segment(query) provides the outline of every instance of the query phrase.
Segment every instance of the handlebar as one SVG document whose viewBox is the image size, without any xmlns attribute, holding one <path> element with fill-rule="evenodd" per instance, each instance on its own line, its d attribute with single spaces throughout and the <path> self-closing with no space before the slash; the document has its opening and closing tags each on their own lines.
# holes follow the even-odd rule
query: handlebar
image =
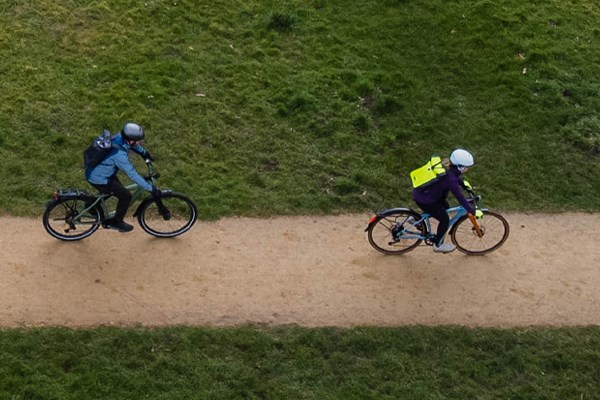
<svg viewBox="0 0 600 400">
<path fill-rule="evenodd" d="M 476 204 L 481 200 L 481 195 L 477 195 L 472 189 L 466 189 L 466 190 L 469 195 L 468 202 Z"/>
</svg>

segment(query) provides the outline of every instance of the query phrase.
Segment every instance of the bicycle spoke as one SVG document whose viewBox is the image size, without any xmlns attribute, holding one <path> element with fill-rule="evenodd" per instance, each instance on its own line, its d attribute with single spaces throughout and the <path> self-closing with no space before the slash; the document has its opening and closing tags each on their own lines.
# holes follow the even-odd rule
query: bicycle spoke
<svg viewBox="0 0 600 400">
<path fill-rule="evenodd" d="M 385 254 L 401 254 L 411 250 L 420 244 L 425 234 L 424 224 L 413 225 L 407 222 L 408 218 L 413 217 L 416 221 L 421 217 L 407 210 L 400 211 L 394 211 L 381 217 L 368 228 L 368 239 L 371 245 L 377 250 Z"/>
<path fill-rule="evenodd" d="M 197 212 L 196 207 L 191 200 L 182 195 L 174 193 L 169 193 L 147 204 L 140 212 L 138 216 L 138 221 L 144 230 L 150 234 L 160 237 L 171 237 L 179 235 L 189 230 L 196 220 L 197 216 Z"/>
<path fill-rule="evenodd" d="M 458 222 L 456 227 L 452 234 L 452 239 L 459 250 L 465 253 L 473 255 L 481 255 L 486 254 L 500 247 L 507 239 L 509 232 L 508 222 L 499 214 L 492 212 L 485 212 L 483 219 L 479 220 L 479 225 L 483 234 L 480 238 L 472 224 L 468 219 L 464 219 Z"/>
<path fill-rule="evenodd" d="M 90 235 L 98 229 L 100 218 L 100 212 L 95 208 L 82 212 L 87 208 L 86 204 L 89 199 L 84 197 L 77 197 L 72 199 L 62 199 L 50 204 L 47 208 L 43 216 L 43 223 L 45 228 L 49 234 L 61 240 L 73 241 L 82 239 Z"/>
</svg>

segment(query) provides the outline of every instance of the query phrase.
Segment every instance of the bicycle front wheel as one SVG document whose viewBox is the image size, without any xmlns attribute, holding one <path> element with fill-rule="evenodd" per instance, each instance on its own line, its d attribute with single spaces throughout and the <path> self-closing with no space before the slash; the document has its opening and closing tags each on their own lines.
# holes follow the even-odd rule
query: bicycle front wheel
<svg viewBox="0 0 600 400">
<path fill-rule="evenodd" d="M 421 219 L 420 215 L 409 210 L 391 210 L 382 213 L 371 223 L 367 229 L 369 243 L 379 252 L 390 255 L 396 255 L 405 253 L 410 251 L 417 247 L 422 241 L 426 234 L 425 224 L 422 222 L 415 223 Z"/>
<path fill-rule="evenodd" d="M 174 237 L 182 234 L 188 231 L 195 224 L 197 217 L 197 207 L 188 197 L 182 194 L 171 192 L 163 193 L 158 197 L 154 198 L 142 205 L 138 213 L 138 221 L 143 230 L 149 234 L 158 237 Z"/>
<path fill-rule="evenodd" d="M 99 210 L 95 207 L 85 212 L 82 212 L 87 208 L 86 203 L 90 202 L 89 198 L 78 197 L 54 200 L 48 204 L 42 218 L 44 227 L 49 234 L 58 239 L 66 241 L 74 241 L 83 239 L 93 234 L 100 227 L 101 214 Z"/>
<path fill-rule="evenodd" d="M 466 216 L 457 222 L 451 233 L 451 239 L 459 251 L 469 255 L 482 255 L 487 254 L 501 247 L 507 239 L 509 234 L 509 225 L 507 221 L 504 217 L 497 213 L 489 211 L 483 211 L 484 217 L 478 220 L 482 234 L 481 238 L 477 233 L 475 228 Z"/>
</svg>

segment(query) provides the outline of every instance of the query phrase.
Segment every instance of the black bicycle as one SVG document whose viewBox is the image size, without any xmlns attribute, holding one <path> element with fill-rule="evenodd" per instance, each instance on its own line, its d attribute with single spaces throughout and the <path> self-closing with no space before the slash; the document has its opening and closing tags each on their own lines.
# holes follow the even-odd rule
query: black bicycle
<svg viewBox="0 0 600 400">
<path fill-rule="evenodd" d="M 51 236 L 64 241 L 74 241 L 83 239 L 90 236 L 102 226 L 107 227 L 102 223 L 114 216 L 115 211 L 110 209 L 106 201 L 112 195 L 100 193 L 93 195 L 84 190 L 76 189 L 58 189 L 54 194 L 52 200 L 47 203 L 42 219 L 44 227 Z M 143 230 L 151 235 L 164 238 L 178 236 L 188 231 L 195 224 L 197 217 L 197 208 L 193 201 L 186 195 L 169 190 L 162 190 L 158 196 L 148 196 L 145 190 L 134 183 L 125 187 L 132 192 L 132 202 L 142 199 L 134 214 Z M 147 160 L 148 175 L 143 178 L 153 185 L 160 174 L 155 171 L 152 162 Z"/>
</svg>

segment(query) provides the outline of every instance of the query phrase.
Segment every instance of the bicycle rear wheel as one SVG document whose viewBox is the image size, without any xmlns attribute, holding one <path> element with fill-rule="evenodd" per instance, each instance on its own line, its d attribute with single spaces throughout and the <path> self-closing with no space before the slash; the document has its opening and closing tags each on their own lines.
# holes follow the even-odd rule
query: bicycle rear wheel
<svg viewBox="0 0 600 400">
<path fill-rule="evenodd" d="M 396 255 L 405 253 L 410 251 L 417 247 L 422 241 L 426 234 L 426 230 L 425 225 L 422 221 L 416 224 L 414 223 L 422 218 L 415 212 L 408 210 L 389 210 L 379 214 L 375 220 L 367 228 L 369 243 L 379 252 L 390 255 Z"/>
<path fill-rule="evenodd" d="M 55 200 L 48 204 L 42 218 L 44 227 L 49 234 L 58 239 L 66 241 L 74 241 L 83 239 L 93 234 L 100 227 L 101 214 L 99 210 L 95 207 L 83 213 L 82 212 L 87 208 L 86 204 L 91 199 L 83 197 L 75 197 Z"/>
<path fill-rule="evenodd" d="M 482 255 L 487 254 L 501 247 L 507 239 L 509 234 L 509 225 L 507 221 L 504 217 L 497 213 L 489 211 L 483 211 L 484 217 L 478 220 L 479 225 L 483 235 L 479 237 L 474 226 L 466 216 L 457 222 L 451 232 L 451 239 L 459 251 L 469 255 Z"/>
<path fill-rule="evenodd" d="M 174 237 L 182 234 L 189 230 L 194 224 L 197 218 L 197 208 L 193 202 L 185 195 L 173 192 L 167 192 L 142 204 L 137 213 L 138 221 L 143 230 L 152 235 L 158 237 Z"/>
</svg>

